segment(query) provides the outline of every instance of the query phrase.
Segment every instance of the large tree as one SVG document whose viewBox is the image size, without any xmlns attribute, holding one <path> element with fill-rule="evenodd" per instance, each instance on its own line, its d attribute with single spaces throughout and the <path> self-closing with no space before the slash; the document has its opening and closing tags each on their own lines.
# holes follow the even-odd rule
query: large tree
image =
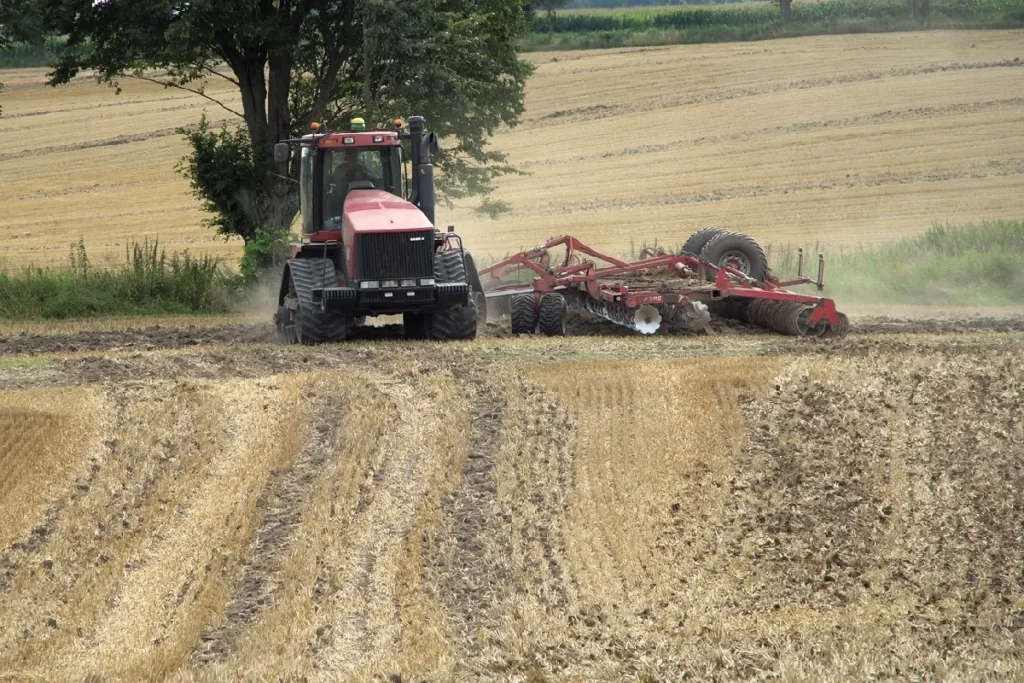
<svg viewBox="0 0 1024 683">
<path fill-rule="evenodd" d="M 83 48 L 63 54 L 50 77 L 53 85 L 65 83 L 87 69 L 112 86 L 127 78 L 145 79 L 200 93 L 245 122 L 236 131 L 211 131 L 205 121 L 188 134 L 193 150 L 184 167 L 220 230 L 250 240 L 257 229 L 286 230 L 297 211 L 294 170 L 273 163 L 272 148 L 277 141 L 307 132 L 313 119 L 335 126 L 346 125 L 352 116 L 363 116 L 370 123 L 420 113 L 447 144 L 439 160 L 439 187 L 448 199 L 489 193 L 494 176 L 511 171 L 503 155 L 487 148 L 487 140 L 500 125 L 515 125 L 523 110 L 523 88 L 531 68 L 519 58 L 516 40 L 525 24 L 520 0 L 41 0 L 47 29 L 67 36 L 70 45 Z M 228 79 L 240 93 L 240 105 L 214 97 L 204 86 L 212 79 Z"/>
</svg>

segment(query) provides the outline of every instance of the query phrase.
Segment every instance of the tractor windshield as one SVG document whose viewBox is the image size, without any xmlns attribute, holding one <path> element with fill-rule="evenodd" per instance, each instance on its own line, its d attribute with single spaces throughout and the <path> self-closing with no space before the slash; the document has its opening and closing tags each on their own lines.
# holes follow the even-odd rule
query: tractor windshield
<svg viewBox="0 0 1024 683">
<path fill-rule="evenodd" d="M 401 170 L 397 147 L 374 146 L 376 147 L 356 147 L 324 150 L 323 169 L 324 185 L 323 204 L 323 217 L 325 222 L 341 217 L 345 199 L 349 191 L 360 189 L 374 189 L 383 190 L 401 197 L 403 193 Z"/>
</svg>

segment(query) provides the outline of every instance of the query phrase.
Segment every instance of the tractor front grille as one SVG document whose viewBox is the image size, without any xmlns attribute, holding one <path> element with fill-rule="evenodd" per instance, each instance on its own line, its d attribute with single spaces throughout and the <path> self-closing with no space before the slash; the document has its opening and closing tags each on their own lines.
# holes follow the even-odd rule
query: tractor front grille
<svg viewBox="0 0 1024 683">
<path fill-rule="evenodd" d="M 376 280 L 410 278 L 428 278 L 434 275 L 434 234 L 432 230 L 409 232 L 360 233 L 356 239 L 356 278 L 361 280 L 368 279 Z"/>
</svg>

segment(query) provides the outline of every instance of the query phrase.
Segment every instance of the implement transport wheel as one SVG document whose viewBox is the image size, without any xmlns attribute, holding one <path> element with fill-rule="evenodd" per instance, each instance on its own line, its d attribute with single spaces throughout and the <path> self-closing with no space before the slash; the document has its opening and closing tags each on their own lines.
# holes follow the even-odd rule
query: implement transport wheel
<svg viewBox="0 0 1024 683">
<path fill-rule="evenodd" d="M 294 259 L 288 262 L 288 292 L 275 317 L 279 338 L 287 342 L 308 345 L 343 341 L 354 322 L 352 317 L 322 310 L 319 305 L 312 302 L 312 289 L 337 287 L 339 283 L 333 262 L 320 259 Z"/>
<path fill-rule="evenodd" d="M 476 338 L 478 326 L 477 301 L 471 286 L 468 303 L 435 310 L 426 324 L 426 333 L 429 337 L 440 340 L 471 340 Z M 468 278 L 461 249 L 436 252 L 434 261 L 435 279 L 438 283 L 472 283 Z"/>
<path fill-rule="evenodd" d="M 733 232 L 726 232 L 715 237 L 707 242 L 703 248 L 700 257 L 714 265 L 731 267 L 758 281 L 764 280 L 768 272 L 767 260 L 764 252 L 760 245 L 753 239 L 745 234 Z M 709 270 L 706 275 L 707 281 L 714 281 L 717 273 Z"/>
<path fill-rule="evenodd" d="M 705 245 L 711 240 L 729 231 L 722 228 L 712 227 L 708 227 L 699 230 L 692 234 L 686 241 L 680 250 L 678 254 L 689 254 L 699 257 Z"/>
<path fill-rule="evenodd" d="M 547 336 L 561 336 L 565 335 L 568 308 L 565 299 L 561 294 L 549 293 L 541 297 L 538 308 L 538 323 L 540 331 Z"/>
<path fill-rule="evenodd" d="M 511 329 L 513 334 L 533 334 L 536 330 L 538 322 L 538 316 L 534 294 L 514 294 L 511 300 L 510 307 Z"/>
</svg>

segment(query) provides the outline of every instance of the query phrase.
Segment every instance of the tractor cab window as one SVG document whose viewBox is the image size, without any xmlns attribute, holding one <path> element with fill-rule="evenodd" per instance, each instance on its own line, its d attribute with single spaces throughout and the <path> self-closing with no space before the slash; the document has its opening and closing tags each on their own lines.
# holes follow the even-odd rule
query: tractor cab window
<svg viewBox="0 0 1024 683">
<path fill-rule="evenodd" d="M 323 166 L 324 182 L 324 207 L 323 216 L 325 223 L 339 219 L 342 213 L 346 196 L 351 190 L 368 189 L 384 190 L 401 197 L 403 191 L 397 147 L 381 147 L 355 147 L 325 150 Z"/>
</svg>

